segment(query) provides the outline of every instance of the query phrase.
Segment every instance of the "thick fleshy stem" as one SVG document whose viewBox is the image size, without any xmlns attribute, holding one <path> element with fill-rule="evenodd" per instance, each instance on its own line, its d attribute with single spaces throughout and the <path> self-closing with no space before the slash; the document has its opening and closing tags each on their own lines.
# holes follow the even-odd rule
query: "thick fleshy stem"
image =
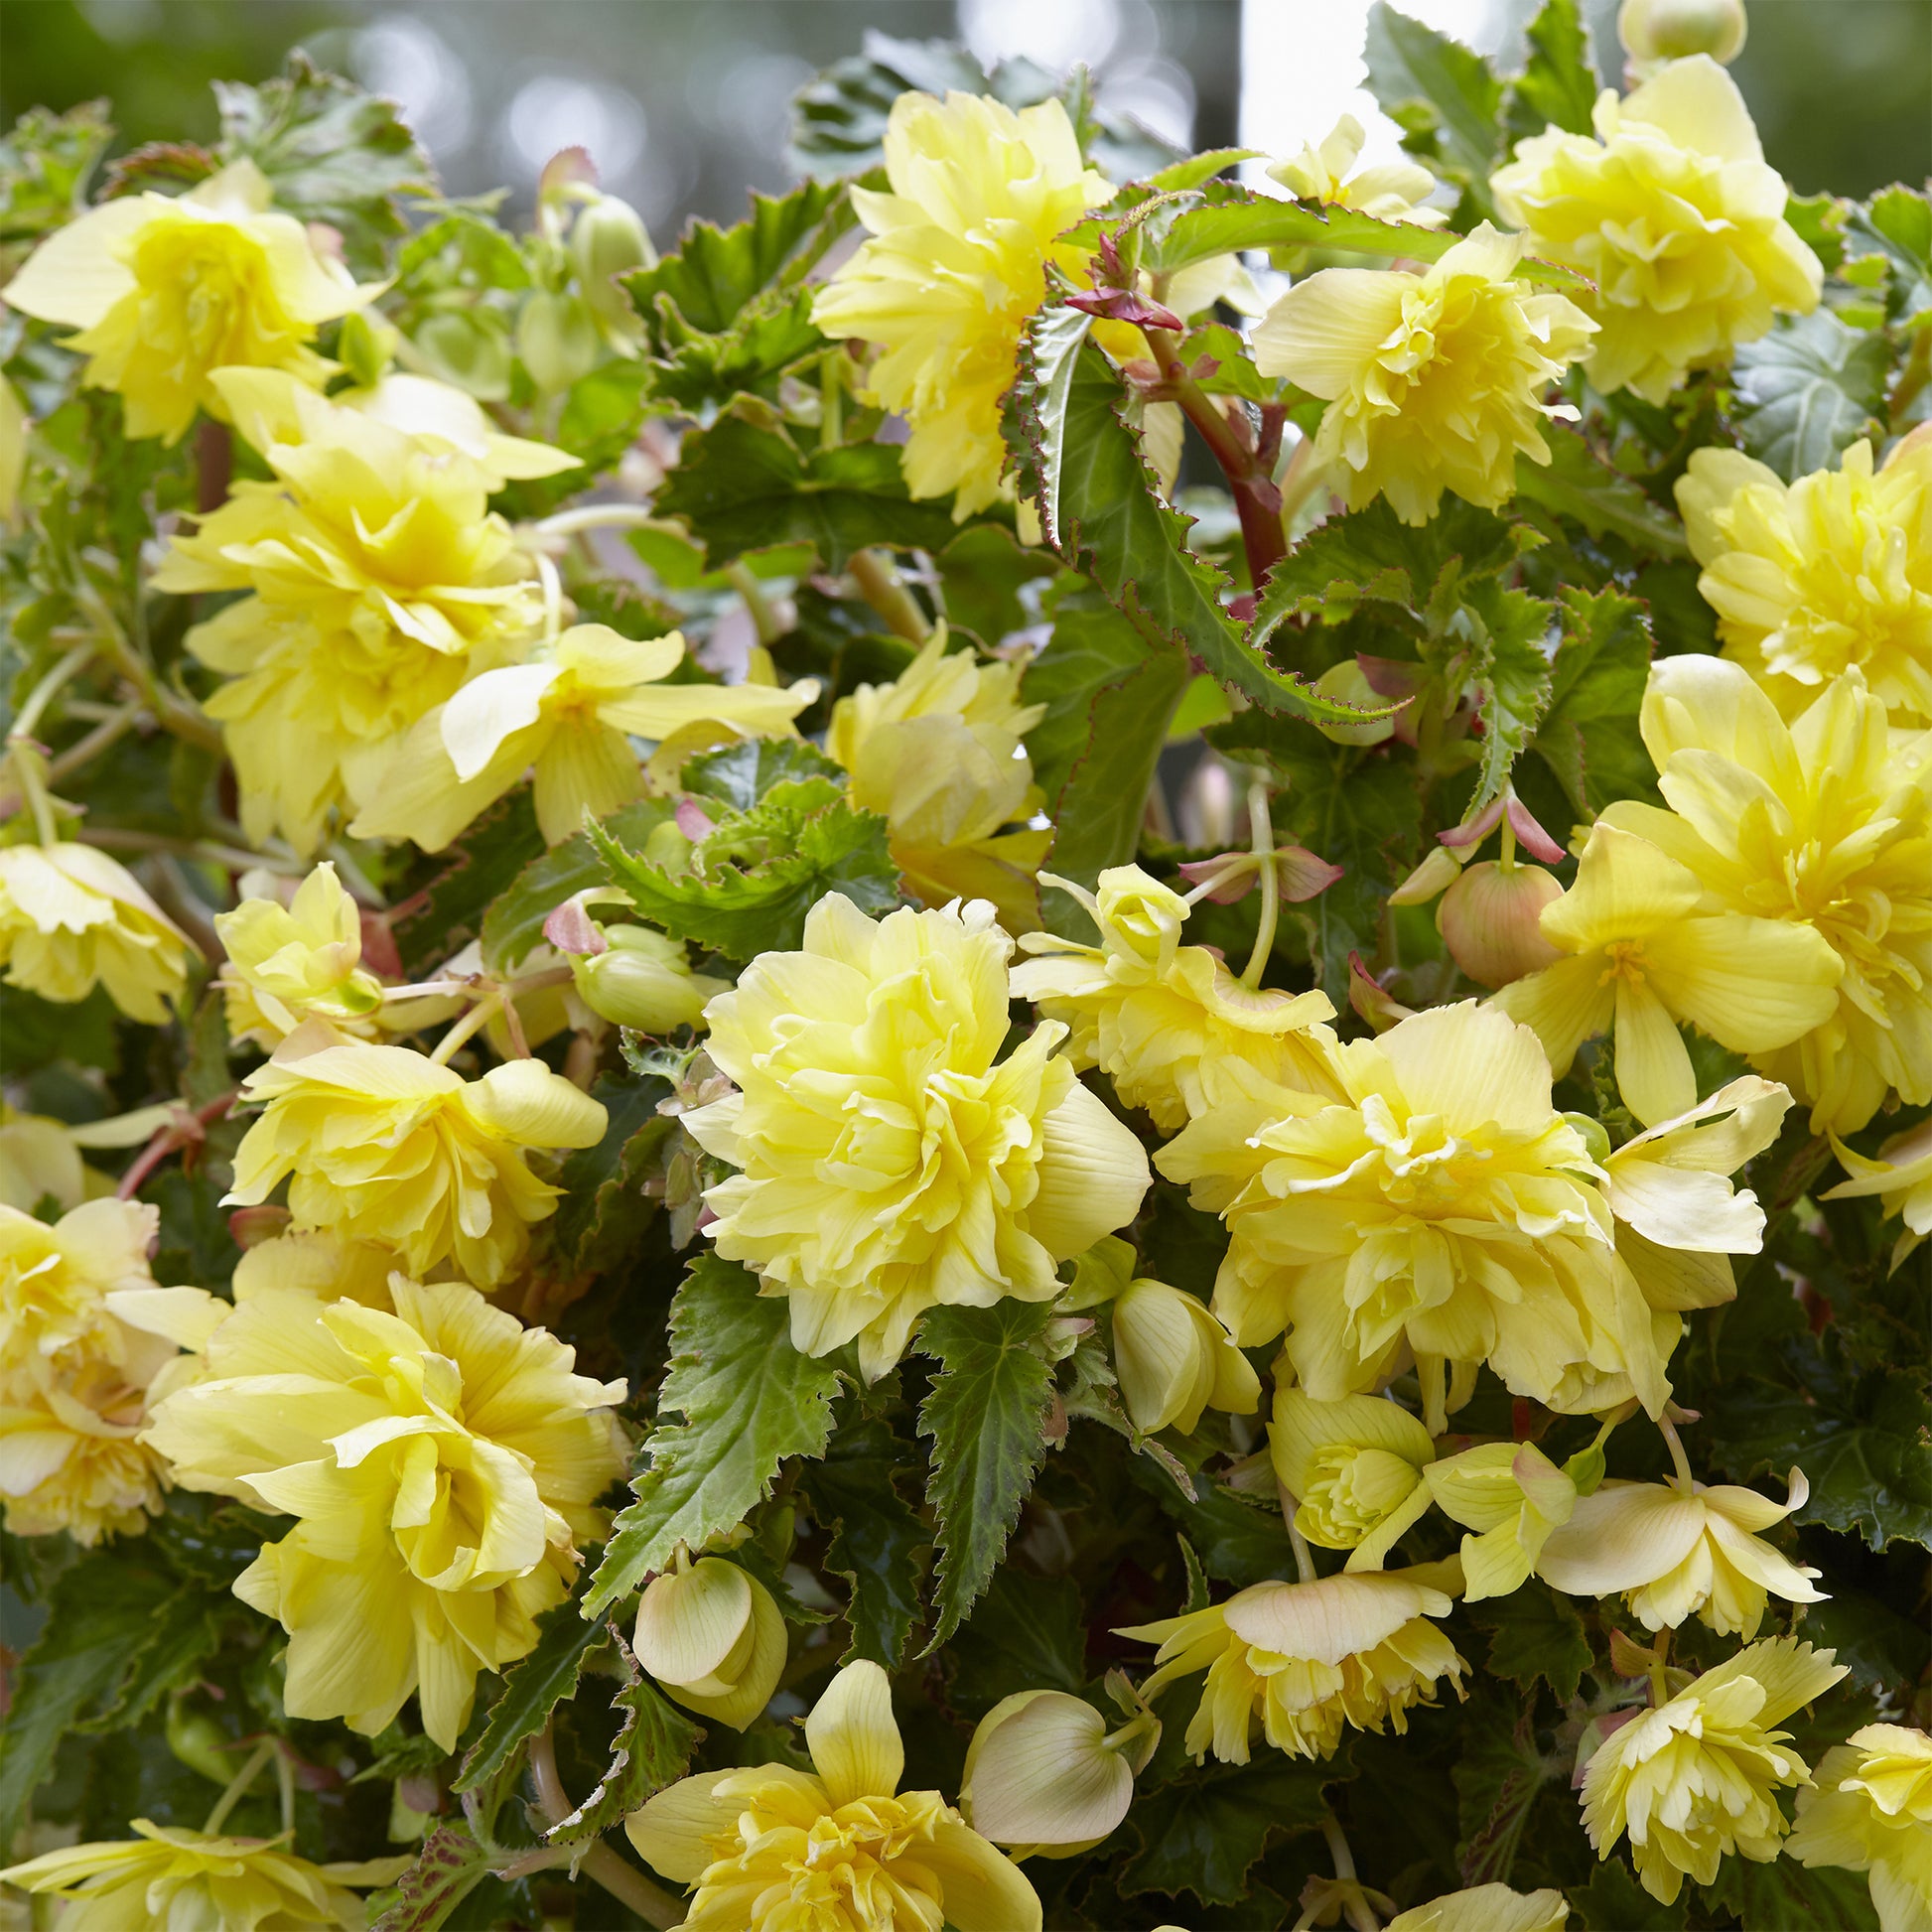
<svg viewBox="0 0 1932 1932">
<path fill-rule="evenodd" d="M 1254 949 L 1241 976 L 1244 985 L 1257 987 L 1274 948 L 1280 909 L 1280 884 L 1278 870 L 1273 861 L 1275 846 L 1267 785 L 1259 777 L 1249 785 L 1248 800 L 1252 852 L 1258 868 L 1261 897 L 1260 917 Z"/>
<path fill-rule="evenodd" d="M 1694 1484 L 1694 1477 L 1680 1436 L 1673 1422 L 1667 1416 L 1658 1418 L 1658 1427 L 1665 1440 L 1671 1454 L 1676 1480 L 1688 1492 Z"/>
<path fill-rule="evenodd" d="M 134 1199 L 140 1187 L 161 1163 L 181 1149 L 201 1143 L 206 1137 L 206 1129 L 228 1113 L 240 1095 L 237 1088 L 216 1097 L 190 1115 L 184 1112 L 157 1131 L 117 1183 L 116 1197 L 122 1201 Z"/>
<path fill-rule="evenodd" d="M 274 1737 L 264 1737 L 217 1799 L 203 1828 L 204 1833 L 210 1836 L 217 1835 L 235 1807 L 247 1793 L 258 1775 L 278 1749 Z"/>
<path fill-rule="evenodd" d="M 566 1848 L 574 1855 L 576 1869 L 588 1876 L 646 1923 L 665 1932 L 686 1922 L 682 1903 L 629 1864 L 600 1839 L 586 1849 Z M 551 1728 L 547 1724 L 531 1742 L 528 1760 L 536 1795 L 535 1808 L 554 1829 L 576 1810 L 563 1786 L 558 1771 Z"/>
<path fill-rule="evenodd" d="M 1278 1482 L 1277 1487 L 1281 1510 L 1294 1554 L 1300 1583 L 1310 1584 L 1320 1580 L 1307 1541 L 1296 1520 L 1300 1500 Z"/>
<path fill-rule="evenodd" d="M 767 647 L 784 634 L 784 625 L 774 606 L 752 571 L 740 559 L 727 566 L 725 574 L 744 602 L 760 645 Z"/>
<path fill-rule="evenodd" d="M 857 550 L 847 566 L 864 599 L 897 635 L 916 644 L 924 644 L 931 630 L 924 614 L 891 562 L 890 554 L 877 548 Z"/>
<path fill-rule="evenodd" d="M 501 990 L 493 988 L 452 1025 L 429 1056 L 432 1064 L 444 1066 L 472 1036 L 483 1029 L 504 1004 Z"/>
</svg>

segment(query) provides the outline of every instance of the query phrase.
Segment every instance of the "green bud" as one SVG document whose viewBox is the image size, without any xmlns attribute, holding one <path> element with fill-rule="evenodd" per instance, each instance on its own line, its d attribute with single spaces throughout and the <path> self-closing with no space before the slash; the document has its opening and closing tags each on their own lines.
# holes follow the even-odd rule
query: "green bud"
<svg viewBox="0 0 1932 1932">
<path fill-rule="evenodd" d="M 170 1751 L 178 1760 L 220 1787 L 232 1780 L 239 1762 L 231 1747 L 232 1741 L 214 1718 L 205 1711 L 192 1709 L 182 1696 L 171 1699 L 165 1724 L 165 1736 Z"/>
<path fill-rule="evenodd" d="M 516 349 L 538 391 L 546 395 L 558 394 L 572 386 L 596 364 L 599 352 L 598 334 L 588 305 L 577 296 L 539 290 L 527 297 L 517 321 Z"/>
<path fill-rule="evenodd" d="M 338 354 L 358 388 L 372 388 L 381 378 L 393 357 L 400 333 L 378 315 L 366 310 L 355 310 L 344 318 L 339 336 Z"/>
<path fill-rule="evenodd" d="M 1349 656 L 1321 673 L 1313 683 L 1318 694 L 1358 707 L 1385 708 L 1389 701 L 1374 690 L 1355 658 Z M 1355 724 L 1339 724 L 1316 719 L 1316 729 L 1331 742 L 1343 745 L 1373 746 L 1384 743 L 1394 735 L 1395 727 L 1392 717 Z"/>
<path fill-rule="evenodd" d="M 574 956 L 570 962 L 578 996 L 600 1017 L 619 1026 L 653 1035 L 663 1035 L 680 1026 L 698 1026 L 706 1001 L 726 988 L 724 982 L 691 972 L 683 943 L 640 925 L 621 924 L 603 929 L 609 949 L 599 954 Z"/>
<path fill-rule="evenodd" d="M 1747 25 L 1743 0 L 1624 0 L 1617 19 L 1619 38 L 1633 62 L 1647 65 L 1704 54 L 1725 65 L 1735 59 L 1745 43 Z"/>
<path fill-rule="evenodd" d="M 627 295 L 615 283 L 615 276 L 653 266 L 657 258 L 644 224 L 635 210 L 617 197 L 604 196 L 580 209 L 572 230 L 569 244 L 579 288 L 600 326 L 629 343 L 642 339 L 641 323 Z"/>
</svg>

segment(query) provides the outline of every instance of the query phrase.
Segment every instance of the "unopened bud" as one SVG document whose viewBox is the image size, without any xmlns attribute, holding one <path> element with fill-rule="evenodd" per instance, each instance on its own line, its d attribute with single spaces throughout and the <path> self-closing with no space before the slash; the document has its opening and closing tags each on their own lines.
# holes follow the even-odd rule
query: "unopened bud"
<svg viewBox="0 0 1932 1932">
<path fill-rule="evenodd" d="M 1123 1401 L 1136 1428 L 1146 1434 L 1172 1426 L 1190 1434 L 1209 1405 L 1225 1413 L 1252 1414 L 1259 1401 L 1259 1379 L 1216 1316 L 1198 1299 L 1159 1281 L 1137 1278 L 1114 1298 L 1113 1318 L 1115 1359 Z"/>
<path fill-rule="evenodd" d="M 961 1785 L 960 1808 L 976 1833 L 994 1843 L 1048 1857 L 1074 1857 L 1105 1839 L 1125 1817 L 1133 1797 L 1134 1770 L 1118 1738 L 1110 1741 L 1103 1714 L 1077 1697 L 1055 1691 L 1029 1691 L 1006 1697 L 981 1721 L 970 1743 Z"/>
<path fill-rule="evenodd" d="M 517 322 L 516 350 L 539 393 L 552 396 L 568 389 L 595 365 L 599 354 L 598 335 L 591 312 L 581 297 L 539 289 L 526 298 Z"/>
<path fill-rule="evenodd" d="M 1725 65 L 1735 59 L 1745 43 L 1747 24 L 1743 0 L 1624 0 L 1617 19 L 1618 36 L 1632 61 L 1643 66 L 1704 54 Z"/>
<path fill-rule="evenodd" d="M 1395 999 L 1373 976 L 1358 952 L 1351 952 L 1349 958 L 1349 1004 L 1354 1013 L 1378 1034 L 1386 1033 L 1403 1020 L 1409 1018 L 1414 1011 Z"/>
<path fill-rule="evenodd" d="M 627 295 L 614 280 L 617 276 L 653 266 L 657 257 L 642 219 L 628 204 L 607 194 L 581 208 L 571 231 L 570 249 L 580 291 L 600 326 L 630 344 L 642 338 L 641 323 Z"/>
<path fill-rule="evenodd" d="M 635 1626 L 634 1647 L 638 1661 L 675 1703 L 743 1731 L 769 1702 L 786 1659 L 787 1641 L 783 1618 L 769 1592 L 744 1569 L 722 1558 L 708 1557 L 693 1562 L 681 1548 L 673 1570 L 656 1577 L 642 1593 Z"/>
<path fill-rule="evenodd" d="M 1505 868 L 1499 862 L 1480 862 L 1466 867 L 1443 897 L 1437 913 L 1437 924 L 1454 961 L 1468 977 L 1489 988 L 1499 988 L 1556 962 L 1563 954 L 1544 937 L 1539 923 L 1543 909 L 1563 896 L 1556 876 L 1538 867 L 1520 864 Z"/>
<path fill-rule="evenodd" d="M 578 995 L 591 1010 L 614 1024 L 646 1034 L 663 1035 L 679 1027 L 700 1025 L 707 1000 L 728 989 L 725 981 L 692 973 L 684 944 L 652 929 L 632 924 L 619 924 L 603 928 L 604 952 L 572 954 L 570 964 Z"/>
<path fill-rule="evenodd" d="M 292 1215 L 288 1207 L 270 1204 L 235 1209 L 228 1217 L 229 1234 L 236 1246 L 244 1251 L 258 1247 L 283 1235 L 291 1225 Z"/>
<path fill-rule="evenodd" d="M 344 317 L 339 336 L 337 353 L 357 388 L 372 388 L 381 378 L 393 357 L 400 333 L 378 315 L 366 310 L 356 310 Z"/>
<path fill-rule="evenodd" d="M 1314 680 L 1314 690 L 1322 696 L 1365 709 L 1386 709 L 1390 700 L 1378 693 L 1352 655 L 1325 670 Z M 1335 744 L 1369 746 L 1383 744 L 1395 735 L 1395 720 L 1390 716 L 1354 724 L 1339 724 L 1319 719 L 1314 721 L 1317 732 Z"/>
<path fill-rule="evenodd" d="M 1459 876 L 1460 864 L 1451 851 L 1439 844 L 1429 852 L 1423 861 L 1390 895 L 1390 903 L 1400 905 L 1427 903 L 1446 891 Z"/>
</svg>

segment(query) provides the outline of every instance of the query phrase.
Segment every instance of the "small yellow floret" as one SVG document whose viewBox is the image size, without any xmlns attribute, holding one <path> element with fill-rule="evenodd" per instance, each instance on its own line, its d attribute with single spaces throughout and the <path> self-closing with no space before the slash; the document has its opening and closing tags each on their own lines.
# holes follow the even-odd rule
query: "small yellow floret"
<svg viewBox="0 0 1932 1932">
<path fill-rule="evenodd" d="M 1878 1196 L 1885 1215 L 1900 1215 L 1904 1224 L 1893 1250 L 1892 1266 L 1895 1270 L 1932 1232 L 1932 1119 L 1881 1144 L 1876 1161 L 1867 1160 L 1838 1143 L 1838 1157 L 1853 1177 L 1821 1196 L 1827 1199 Z"/>
<path fill-rule="evenodd" d="M 1623 99 L 1606 89 L 1593 110 L 1596 139 L 1553 128 L 1518 145 L 1514 160 L 1491 177 L 1502 217 L 1526 230 L 1530 253 L 1575 267 L 1596 286 L 1578 300 L 1601 329 L 1587 355 L 1590 380 L 1605 394 L 1624 387 L 1660 404 L 1692 368 L 1724 360 L 1733 345 L 1765 336 L 1776 313 L 1807 313 L 1816 307 L 1822 286 L 1822 264 L 1784 219 L 1787 185 L 1764 160 L 1758 136 L 1735 82 L 1707 55 L 1672 62 Z"/>
<path fill-rule="evenodd" d="M 1268 168 L 1267 174 L 1299 200 L 1351 208 L 1381 220 L 1440 229 L 1448 221 L 1448 210 L 1424 206 L 1437 186 L 1436 177 L 1422 164 L 1404 160 L 1361 168 L 1356 167 L 1366 138 L 1363 126 L 1352 114 L 1343 114 L 1328 135 L 1317 145 L 1306 143 L 1298 155 Z"/>
<path fill-rule="evenodd" d="M 231 911 L 215 915 L 214 925 L 228 959 L 221 977 L 229 1036 L 271 1048 L 306 1020 L 320 1017 L 345 1032 L 364 1032 L 381 1003 L 381 982 L 360 968 L 360 920 L 357 908 L 337 880 L 334 864 L 324 863 L 307 875 L 286 907 L 279 898 L 249 895 Z M 243 884 L 273 885 L 259 876 Z"/>
</svg>

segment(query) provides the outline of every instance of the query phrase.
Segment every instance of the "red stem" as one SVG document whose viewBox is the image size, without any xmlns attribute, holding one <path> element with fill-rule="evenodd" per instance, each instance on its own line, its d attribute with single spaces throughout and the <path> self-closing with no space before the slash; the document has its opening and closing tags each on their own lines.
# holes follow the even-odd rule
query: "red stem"
<svg viewBox="0 0 1932 1932">
<path fill-rule="evenodd" d="M 161 1164 L 174 1153 L 205 1138 L 206 1128 L 226 1114 L 239 1096 L 239 1089 L 234 1089 L 198 1109 L 193 1117 L 194 1126 L 172 1123 L 159 1129 L 121 1178 L 116 1189 L 116 1197 L 123 1201 L 133 1199 L 146 1180 Z"/>
</svg>

